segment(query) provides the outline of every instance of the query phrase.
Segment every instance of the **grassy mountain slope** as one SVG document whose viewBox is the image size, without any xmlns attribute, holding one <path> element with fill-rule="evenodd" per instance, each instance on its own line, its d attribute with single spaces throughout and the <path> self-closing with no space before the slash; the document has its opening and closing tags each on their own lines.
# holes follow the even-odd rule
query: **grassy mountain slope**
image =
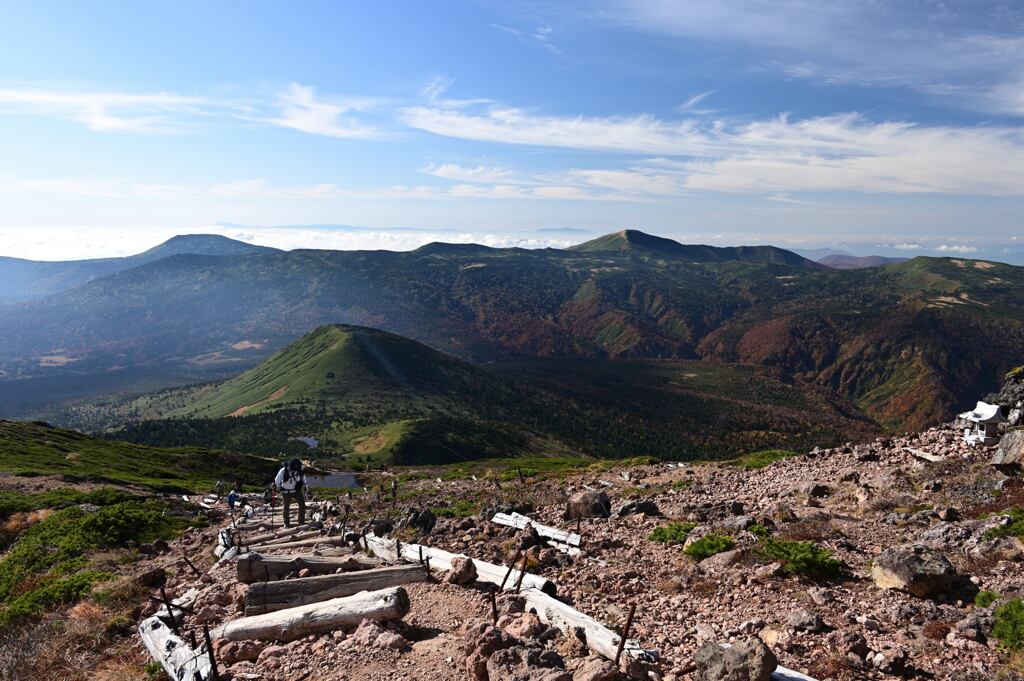
<svg viewBox="0 0 1024 681">
<path fill-rule="evenodd" d="M 1024 309 L 1024 269 L 982 261 L 924 258 L 889 266 L 858 270 L 818 269 L 780 249 L 720 249 L 685 245 L 633 231 L 606 236 L 571 250 L 531 250 L 436 244 L 409 253 L 304 251 L 224 257 L 175 256 L 103 278 L 43 301 L 0 310 L 0 415 L 19 415 L 63 399 L 61 380 L 82 389 L 93 379 L 109 394 L 128 391 L 143 378 L 166 377 L 163 384 L 224 378 L 254 365 L 305 331 L 336 321 L 386 329 L 464 359 L 476 362 L 535 357 L 695 359 L 760 364 L 837 391 L 895 429 L 931 425 L 997 384 L 999 375 L 1024 361 L 1020 327 Z"/>
<path fill-rule="evenodd" d="M 399 336 L 363 327 L 330 324 L 306 335 L 255 368 L 221 383 L 147 395 L 91 414 L 93 427 L 128 421 L 129 425 L 112 435 L 153 444 L 195 444 L 269 452 L 301 451 L 304 446 L 288 439 L 309 435 L 321 441 L 316 455 L 422 464 L 538 454 L 583 454 L 618 458 L 640 455 L 679 459 L 721 458 L 770 447 L 801 447 L 875 435 L 879 430 L 864 415 L 825 389 L 793 384 L 781 372 L 692 361 L 622 360 L 521 360 L 476 367 Z"/>
<path fill-rule="evenodd" d="M 195 448 L 165 449 L 124 442 L 95 439 L 72 430 L 53 428 L 44 424 L 0 420 L 0 471 L 22 476 L 59 475 L 70 481 L 86 481 L 139 486 L 158 491 L 188 492 L 211 489 L 216 479 L 241 480 L 247 484 L 263 485 L 276 471 L 277 464 L 275 460 L 235 453 Z"/>
<path fill-rule="evenodd" d="M 489 378 L 484 372 L 466 363 L 399 336 L 370 328 L 339 325 L 327 325 L 319 328 L 286 347 L 258 366 L 220 384 L 188 406 L 172 412 L 173 416 L 221 417 L 298 406 L 314 407 L 321 403 L 344 402 L 368 408 L 442 402 L 453 396 L 466 396 L 484 387 Z"/>
</svg>

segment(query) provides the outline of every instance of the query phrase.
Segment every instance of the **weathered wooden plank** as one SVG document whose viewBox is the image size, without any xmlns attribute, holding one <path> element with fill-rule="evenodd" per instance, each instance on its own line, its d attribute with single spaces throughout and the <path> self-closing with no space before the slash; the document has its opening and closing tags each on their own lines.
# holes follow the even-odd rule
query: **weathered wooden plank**
<svg viewBox="0 0 1024 681">
<path fill-rule="evenodd" d="M 256 549 L 267 546 L 290 544 L 294 544 L 298 542 L 319 537 L 328 537 L 322 534 L 322 530 L 317 529 L 282 537 L 278 537 L 263 541 L 257 542 L 251 542 L 245 545 L 251 548 Z"/>
<path fill-rule="evenodd" d="M 345 546 L 347 545 L 342 536 L 324 536 L 314 538 L 275 544 L 265 544 L 253 548 L 263 551 L 274 550 L 290 550 L 298 548 L 306 548 L 319 545 L 332 546 Z"/>
<path fill-rule="evenodd" d="M 425 580 L 428 576 L 423 566 L 409 564 L 338 574 L 332 574 L 280 581 L 252 583 L 247 593 L 245 615 L 251 616 L 352 595 L 364 591 L 373 591 Z"/>
<path fill-rule="evenodd" d="M 193 649 L 172 631 L 170 627 L 155 616 L 144 620 L 139 624 L 138 632 L 147 649 L 155 661 L 159 663 L 172 679 L 193 681 L 197 672 L 202 681 L 212 679 L 213 675 L 209 656 Z"/>
<path fill-rule="evenodd" d="M 251 584 L 255 582 L 279 580 L 291 573 L 297 574 L 300 570 L 307 569 L 314 575 L 334 574 L 337 570 L 352 571 L 365 570 L 380 566 L 377 559 L 359 555 L 329 556 L 293 555 L 280 556 L 257 553 L 247 553 L 240 557 L 237 564 L 237 577 L 239 582 Z"/>
<path fill-rule="evenodd" d="M 311 634 L 323 633 L 357 626 L 364 619 L 383 621 L 400 619 L 408 613 L 410 605 L 409 597 L 404 588 L 400 586 L 371 592 L 361 592 L 355 595 L 239 619 L 227 623 L 210 632 L 212 637 L 238 641 L 252 639 L 287 641 L 295 640 Z"/>
<path fill-rule="evenodd" d="M 268 532 L 248 537 L 243 537 L 242 540 L 243 545 L 252 545 L 284 538 L 296 535 L 309 529 L 309 524 L 287 528 L 281 528 L 275 531 Z"/>
</svg>

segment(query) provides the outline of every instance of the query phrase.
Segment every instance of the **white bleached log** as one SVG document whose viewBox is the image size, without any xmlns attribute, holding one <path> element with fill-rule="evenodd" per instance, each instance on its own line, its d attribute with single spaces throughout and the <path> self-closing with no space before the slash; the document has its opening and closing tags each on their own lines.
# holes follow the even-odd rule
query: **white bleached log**
<svg viewBox="0 0 1024 681">
<path fill-rule="evenodd" d="M 245 614 L 251 616 L 353 595 L 363 591 L 377 591 L 382 589 L 427 580 L 426 571 L 423 566 L 409 564 L 338 574 L 332 574 L 280 581 L 253 583 L 247 592 Z"/>
<path fill-rule="evenodd" d="M 239 551 L 237 547 L 230 547 L 218 554 L 219 558 L 212 568 L 213 569 L 238 557 Z M 218 547 L 218 549 L 224 549 L 224 547 Z"/>
<path fill-rule="evenodd" d="M 527 610 L 533 610 L 544 623 L 573 635 L 578 631 L 582 631 L 588 648 L 592 651 L 614 661 L 621 637 L 613 631 L 591 617 L 582 613 L 541 591 L 531 588 L 521 590 L 521 595 L 525 598 Z M 654 660 L 654 654 L 641 648 L 637 642 L 627 639 L 623 648 L 623 655 L 639 659 Z"/>
<path fill-rule="evenodd" d="M 921 459 L 930 463 L 937 463 L 945 460 L 945 457 L 931 454 L 915 448 L 906 447 L 905 450 L 913 456 L 917 458 Z"/>
<path fill-rule="evenodd" d="M 581 535 L 554 527 L 541 524 L 524 515 L 513 512 L 512 514 L 496 513 L 491 521 L 501 525 L 520 529 L 524 529 L 528 524 L 532 526 L 540 536 L 574 547 L 579 547 L 581 543 Z"/>
<path fill-rule="evenodd" d="M 159 663 L 172 679 L 193 681 L 197 672 L 203 681 L 213 678 L 210 660 L 207 654 L 194 650 L 179 637 L 174 634 L 170 627 L 155 616 L 144 620 L 139 625 L 138 632 L 147 649 L 155 661 Z"/>
<path fill-rule="evenodd" d="M 324 633 L 357 626 L 364 619 L 383 621 L 400 619 L 408 613 L 410 605 L 409 596 L 401 586 L 370 592 L 361 592 L 355 595 L 230 621 L 211 632 L 212 637 L 235 641 L 254 639 L 284 641 L 291 641 L 313 634 Z"/>
<path fill-rule="evenodd" d="M 191 588 L 179 597 L 171 600 L 171 604 L 191 609 L 198 598 L 199 592 L 196 588 Z M 170 615 L 166 605 L 162 605 L 154 614 L 153 616 L 158 618 L 165 622 L 170 622 Z M 183 618 L 181 610 L 175 608 L 173 613 L 179 624 Z"/>
<path fill-rule="evenodd" d="M 382 559 L 392 561 L 405 560 L 411 562 L 419 562 L 421 553 L 424 558 L 429 558 L 431 569 L 450 570 L 453 558 L 458 557 L 469 558 L 463 554 L 455 554 L 433 547 L 414 544 L 401 543 L 401 556 L 397 553 L 395 540 L 379 537 L 369 533 L 366 538 L 370 551 Z M 472 559 L 476 568 L 478 581 L 500 585 L 505 581 L 505 590 L 513 590 L 520 574 L 519 569 L 513 569 L 506 580 L 507 566 L 498 565 L 475 559 Z M 522 573 L 522 588 L 532 588 L 552 594 L 557 591 L 554 583 L 542 577 L 528 573 Z"/>
</svg>

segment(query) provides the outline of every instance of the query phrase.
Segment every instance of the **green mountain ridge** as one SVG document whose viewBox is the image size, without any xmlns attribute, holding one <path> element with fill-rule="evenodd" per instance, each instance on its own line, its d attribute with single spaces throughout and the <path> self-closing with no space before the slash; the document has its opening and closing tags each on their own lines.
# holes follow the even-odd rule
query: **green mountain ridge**
<svg viewBox="0 0 1024 681">
<path fill-rule="evenodd" d="M 152 394 L 78 414 L 83 426 L 110 428 L 108 436 L 153 444 L 196 445 L 270 453 L 310 453 L 294 439 L 314 436 L 320 443 L 313 456 L 361 461 L 386 460 L 407 464 L 448 463 L 482 458 L 547 455 L 595 456 L 617 458 L 639 455 L 678 459 L 723 458 L 763 448 L 798 447 L 871 437 L 881 432 L 865 415 L 825 389 L 795 384 L 779 372 L 693 361 L 523 360 L 477 367 L 411 340 L 375 329 L 348 325 L 326 325 L 306 334 L 256 367 L 225 381 Z"/>
</svg>

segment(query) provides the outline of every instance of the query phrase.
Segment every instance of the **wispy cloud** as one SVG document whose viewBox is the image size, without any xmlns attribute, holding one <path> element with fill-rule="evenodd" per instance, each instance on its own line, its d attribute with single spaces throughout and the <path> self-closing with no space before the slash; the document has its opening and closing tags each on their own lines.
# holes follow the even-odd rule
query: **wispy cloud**
<svg viewBox="0 0 1024 681">
<path fill-rule="evenodd" d="M 789 193 L 779 193 L 771 195 L 765 197 L 766 200 L 781 203 L 800 205 L 818 205 L 814 202 L 807 201 L 794 198 Z"/>
<path fill-rule="evenodd" d="M 351 114 L 367 107 L 367 100 L 328 101 L 317 100 L 313 87 L 292 83 L 279 97 L 280 111 L 279 117 L 267 119 L 269 123 L 311 134 L 339 138 L 365 139 L 380 136 L 381 132 L 377 129 L 361 123 Z"/>
<path fill-rule="evenodd" d="M 923 247 L 917 243 L 913 243 L 906 242 L 902 243 L 895 243 L 888 246 L 897 250 L 903 250 L 907 251 L 914 250 L 918 250 Z"/>
<path fill-rule="evenodd" d="M 487 183 L 524 184 L 525 180 L 517 179 L 515 171 L 496 166 L 486 166 L 480 165 L 473 167 L 467 167 L 452 163 L 431 164 L 422 169 L 423 173 L 441 178 L 466 182 Z"/>
<path fill-rule="evenodd" d="M 935 249 L 935 250 L 946 253 L 968 254 L 975 253 L 979 250 L 977 247 L 973 246 L 958 244 L 950 245 L 952 244 L 942 244 Z"/>
<path fill-rule="evenodd" d="M 243 99 L 233 99 L 216 96 L 185 95 L 167 92 L 137 93 L 30 88 L 0 88 L 0 115 L 28 114 L 56 118 L 79 123 L 97 132 L 183 133 L 208 124 L 229 125 L 249 121 L 288 128 L 310 134 L 341 138 L 363 139 L 381 137 L 381 131 L 361 121 L 357 115 L 376 106 L 379 100 L 355 97 L 318 99 L 312 87 L 291 83 L 273 99 L 263 93 L 254 93 Z"/>
<path fill-rule="evenodd" d="M 195 116 L 211 103 L 205 98 L 168 93 L 134 94 L 111 92 L 90 92 L 57 90 L 4 88 L 0 90 L 0 113 L 27 113 L 64 119 L 83 124 L 92 130 L 103 132 L 167 132 L 177 129 L 181 116 Z"/>
<path fill-rule="evenodd" d="M 713 90 L 708 90 L 691 97 L 678 107 L 679 112 L 684 113 L 705 114 L 714 113 L 715 109 L 698 108 L 699 104 L 716 92 Z"/>
<path fill-rule="evenodd" d="M 553 43 L 552 38 L 554 32 L 554 28 L 547 24 L 540 24 L 535 26 L 531 29 L 522 29 L 497 23 L 491 23 L 490 27 L 494 29 L 510 35 L 523 42 L 528 44 L 545 50 L 555 56 L 561 56 L 563 53 L 561 49 Z"/>
<path fill-rule="evenodd" d="M 817 191 L 848 191 L 882 193 L 945 193 L 975 195 L 1019 195 L 1024 193 L 1024 132 L 1021 128 L 992 126 L 970 128 L 920 125 L 899 121 L 876 122 L 854 112 L 796 120 L 786 115 L 763 120 L 736 122 L 722 119 L 708 121 L 689 118 L 666 120 L 647 115 L 609 117 L 549 116 L 509 106 L 491 106 L 478 110 L 456 110 L 421 105 L 404 109 L 404 121 L 411 126 L 443 136 L 506 144 L 660 156 L 630 169 L 601 171 L 618 182 L 636 181 L 688 191 L 783 193 Z"/>
<path fill-rule="evenodd" d="M 908 3 L 849 0 L 842 2 L 809 2 L 805 0 L 686 0 L 601 0 L 599 12 L 588 11 L 587 18 L 597 17 L 618 26 L 693 41 L 726 44 L 733 59 L 748 62 L 748 69 L 776 71 L 790 77 L 826 84 L 838 83 L 887 87 L 909 87 L 924 93 L 954 99 L 966 107 L 1024 114 L 1020 66 L 1024 50 L 1024 13 L 1011 11 L 1002 0 L 948 0 L 944 2 Z"/>
</svg>

